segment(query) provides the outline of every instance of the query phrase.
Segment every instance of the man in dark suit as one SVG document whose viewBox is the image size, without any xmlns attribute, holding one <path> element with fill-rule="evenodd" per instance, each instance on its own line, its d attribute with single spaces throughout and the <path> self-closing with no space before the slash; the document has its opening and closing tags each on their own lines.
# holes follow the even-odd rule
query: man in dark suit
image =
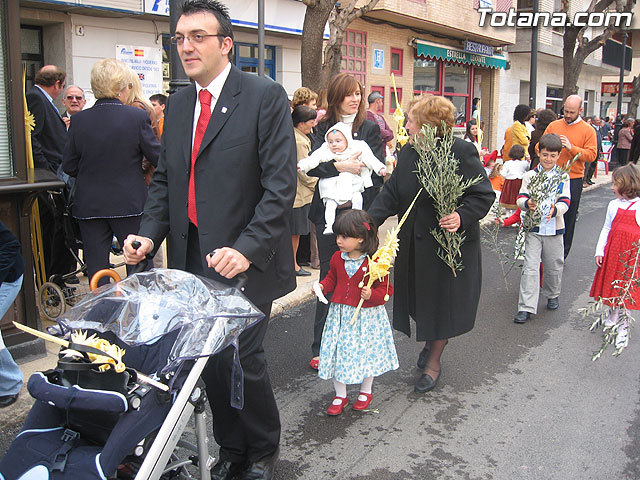
<svg viewBox="0 0 640 480">
<path fill-rule="evenodd" d="M 271 479 L 278 454 L 280 427 L 279 415 L 266 367 L 262 343 L 267 327 L 272 301 L 296 288 L 288 221 L 296 190 L 296 151 L 289 106 L 285 90 L 278 84 L 241 71 L 229 63 L 234 36 L 226 7 L 214 0 L 187 0 L 177 24 L 174 40 L 186 73 L 196 83 L 171 95 L 166 107 L 161 156 L 151 184 L 139 235 L 129 235 L 124 248 L 126 263 L 135 264 L 158 248 L 163 239 L 168 238 L 168 265 L 229 283 L 238 273 L 247 272 L 246 294 L 266 316 L 263 320 L 240 336 L 240 359 L 244 372 L 244 410 L 230 407 L 230 390 L 233 349 L 229 348 L 210 359 L 203 375 L 213 412 L 215 438 L 220 447 L 220 457 L 212 472 L 211 479 Z M 130 244 L 136 239 L 142 245 L 135 251 Z"/>
<path fill-rule="evenodd" d="M 53 102 L 61 94 L 65 87 L 66 73 L 58 67 L 53 65 L 48 65 L 41 68 L 37 73 L 34 80 L 35 84 L 26 94 L 28 110 L 35 116 L 35 127 L 31 134 L 34 163 L 34 167 L 47 169 L 56 174 L 60 174 L 59 170 L 67 140 L 67 128 L 57 108 Z M 62 224 L 62 212 L 64 207 L 58 194 L 51 197 L 47 192 L 38 195 L 44 254 L 46 276 L 67 274 L 75 270 L 76 262 L 64 240 L 64 232 Z"/>
</svg>

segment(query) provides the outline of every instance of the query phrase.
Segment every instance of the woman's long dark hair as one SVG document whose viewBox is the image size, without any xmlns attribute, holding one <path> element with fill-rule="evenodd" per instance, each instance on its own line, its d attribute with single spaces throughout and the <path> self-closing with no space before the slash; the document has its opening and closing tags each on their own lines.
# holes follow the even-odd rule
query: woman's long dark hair
<svg viewBox="0 0 640 480">
<path fill-rule="evenodd" d="M 477 125 L 477 123 L 475 119 L 470 119 L 467 123 L 465 137 L 464 135 L 464 139 L 469 139 L 473 142 L 477 142 L 477 135 L 472 135 L 470 130 L 472 126 Z"/>
<path fill-rule="evenodd" d="M 360 82 L 352 75 L 345 73 L 340 73 L 333 78 L 330 83 L 327 92 L 327 112 L 321 122 L 330 122 L 329 125 L 332 125 L 339 121 L 342 121 L 342 113 L 340 110 L 340 106 L 346 97 L 359 89 L 361 94 L 361 101 L 352 127 L 353 131 L 358 131 L 366 118 L 366 110 L 364 100 L 364 90 Z"/>
</svg>

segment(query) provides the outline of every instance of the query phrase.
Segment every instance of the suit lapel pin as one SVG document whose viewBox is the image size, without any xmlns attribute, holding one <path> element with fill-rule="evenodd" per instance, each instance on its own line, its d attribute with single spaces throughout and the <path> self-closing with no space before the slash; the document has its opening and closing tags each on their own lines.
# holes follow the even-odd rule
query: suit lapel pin
<svg viewBox="0 0 640 480">
<path fill-rule="evenodd" d="M 227 107 L 222 107 L 221 109 L 221 113 L 225 114 L 227 111 Z"/>
</svg>

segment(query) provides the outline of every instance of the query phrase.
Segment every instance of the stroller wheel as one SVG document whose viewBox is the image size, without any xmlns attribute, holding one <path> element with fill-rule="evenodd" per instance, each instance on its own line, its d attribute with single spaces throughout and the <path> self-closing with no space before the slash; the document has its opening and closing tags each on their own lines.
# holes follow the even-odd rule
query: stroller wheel
<svg viewBox="0 0 640 480">
<path fill-rule="evenodd" d="M 50 320 L 54 320 L 64 313 L 66 308 L 65 296 L 61 288 L 56 283 L 50 282 L 46 282 L 40 287 L 37 298 L 39 306 L 44 315 Z"/>
</svg>

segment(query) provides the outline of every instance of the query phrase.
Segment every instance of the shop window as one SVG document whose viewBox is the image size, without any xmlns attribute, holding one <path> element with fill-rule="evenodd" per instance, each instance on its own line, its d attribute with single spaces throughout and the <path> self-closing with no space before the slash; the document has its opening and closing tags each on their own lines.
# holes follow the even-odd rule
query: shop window
<svg viewBox="0 0 640 480">
<path fill-rule="evenodd" d="M 9 93 L 7 84 L 6 61 L 7 54 L 5 41 L 6 35 L 5 26 L 3 22 L 6 17 L 6 5 L 3 1 L 0 7 L 0 131 L 4 133 L 0 137 L 0 178 L 12 177 L 14 174 L 10 144 L 11 138 L 11 130 L 9 120 L 11 117 L 9 113 L 8 96 Z"/>
<path fill-rule="evenodd" d="M 469 67 L 463 64 L 451 63 L 445 63 L 445 70 L 444 93 L 468 94 L 469 86 Z"/>
<path fill-rule="evenodd" d="M 389 103 L 390 107 L 389 114 L 393 114 L 397 107 L 396 100 L 396 96 L 393 91 L 393 88 L 391 88 L 390 97 L 390 101 Z M 400 105 L 402 105 L 402 88 L 398 88 L 396 89 L 397 93 L 397 98 Z"/>
<path fill-rule="evenodd" d="M 403 66 L 403 49 L 391 48 L 391 73 L 397 76 L 402 76 Z"/>
<path fill-rule="evenodd" d="M 385 93 L 385 87 L 383 86 L 373 86 L 371 87 L 371 91 L 370 93 L 376 92 L 380 93 L 383 97 L 382 102 L 382 107 L 381 112 L 384 112 L 385 98 L 384 91 Z"/>
<path fill-rule="evenodd" d="M 235 57 L 235 66 L 245 72 L 258 74 L 258 45 L 246 43 L 234 42 Z M 275 46 L 265 46 L 264 53 L 264 69 L 265 75 L 275 80 Z"/>
<path fill-rule="evenodd" d="M 419 95 L 425 92 L 440 92 L 440 62 L 435 60 L 418 59 L 420 58 L 414 60 L 414 94 Z"/>
<path fill-rule="evenodd" d="M 556 87 L 548 86 L 546 94 L 546 108 L 553 110 L 556 114 L 561 115 L 563 107 L 563 89 L 560 87 Z"/>
<path fill-rule="evenodd" d="M 469 101 L 469 91 L 471 66 L 455 63 L 444 63 L 444 72 L 443 95 L 451 101 L 456 108 L 456 113 L 455 124 L 458 125 L 464 124 L 467 120 L 467 116 Z"/>
<path fill-rule="evenodd" d="M 353 30 L 346 30 L 341 50 L 342 54 L 341 71 L 351 74 L 355 77 L 364 85 L 366 84 L 366 72 L 367 38 L 366 32 Z"/>
</svg>

